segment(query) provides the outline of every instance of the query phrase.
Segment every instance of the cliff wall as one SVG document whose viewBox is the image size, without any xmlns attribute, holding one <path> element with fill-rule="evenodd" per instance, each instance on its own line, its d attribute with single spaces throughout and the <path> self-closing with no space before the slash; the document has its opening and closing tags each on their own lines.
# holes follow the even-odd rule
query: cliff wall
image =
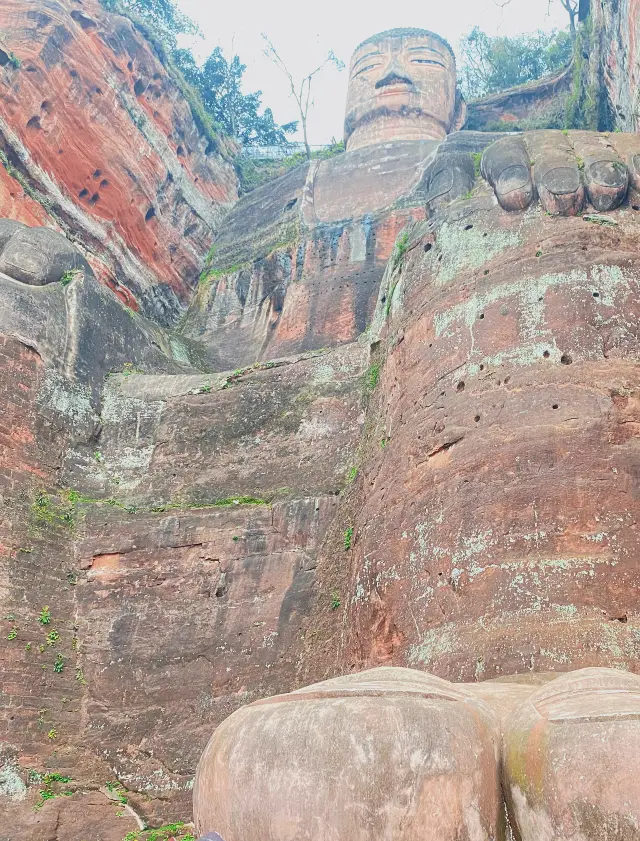
<svg viewBox="0 0 640 841">
<path fill-rule="evenodd" d="M 325 592 L 339 591 L 345 608 L 344 629 L 331 636 L 331 617 L 322 598 L 312 622 L 327 633 L 328 668 L 345 670 L 383 664 L 411 665 L 454 680 L 479 680 L 522 671 L 550 671 L 598 665 L 638 670 L 638 615 L 637 442 L 640 426 L 638 395 L 638 227 L 636 203 L 608 219 L 553 218 L 534 208 L 525 214 L 507 214 L 478 198 L 451 208 L 431 228 L 417 227 L 398 268 L 388 273 L 379 302 L 379 379 L 368 419 L 368 437 L 356 481 L 337 516 L 344 530 L 351 529 L 349 572 L 339 538 L 319 562 L 319 580 Z"/>
<path fill-rule="evenodd" d="M 237 180 L 231 160 L 232 146 L 199 127 L 180 89 L 149 44 L 127 18 L 105 12 L 97 1 L 45 0 L 35 5 L 9 0 L 0 9 L 0 189 L 1 214 L 32 224 L 46 224 L 61 228 L 82 248 L 98 276 L 121 296 L 127 304 L 166 325 L 172 324 L 187 304 L 220 219 L 237 197 Z"/>
<path fill-rule="evenodd" d="M 615 126 L 622 131 L 637 132 L 640 127 L 639 117 L 640 89 L 640 56 L 637 49 L 640 30 L 640 4 L 635 0 L 622 0 L 612 3 L 601 0 L 591 0 L 589 5 L 592 20 L 591 53 L 591 67 L 596 83 L 603 86 Z"/>
</svg>

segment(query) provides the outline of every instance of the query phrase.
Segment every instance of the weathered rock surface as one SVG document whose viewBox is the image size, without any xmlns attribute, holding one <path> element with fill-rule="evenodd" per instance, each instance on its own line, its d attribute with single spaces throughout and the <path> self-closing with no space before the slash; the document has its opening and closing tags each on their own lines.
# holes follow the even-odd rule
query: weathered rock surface
<svg viewBox="0 0 640 841">
<path fill-rule="evenodd" d="M 116 777 L 136 811 L 152 824 L 187 816 L 196 759 L 215 725 L 247 702 L 367 665 L 412 664 L 458 680 L 606 665 L 639 670 L 637 489 L 639 228 L 635 138 L 544 134 L 494 147 L 480 166 L 503 206 L 525 209 L 538 193 L 548 212 L 584 215 L 555 219 L 538 209 L 504 213 L 486 183 L 447 210 L 444 206 L 473 190 L 477 159 L 492 137 L 460 132 L 441 143 L 407 140 L 369 146 L 299 169 L 243 199 L 227 218 L 180 329 L 165 330 L 188 301 L 196 272 L 235 189 L 234 174 L 220 150 L 206 145 L 178 91 L 130 23 L 87 5 L 48 0 L 36 13 L 12 1 L 8 4 L 7 51 L 0 53 L 3 91 L 0 139 L 9 166 L 0 170 L 0 204 L 13 219 L 53 224 L 76 238 L 84 256 L 65 250 L 72 276 L 58 276 L 64 262 L 10 251 L 22 237 L 57 237 L 3 223 L 0 265 L 0 490 L 0 590 L 3 600 L 2 790 L 16 829 L 12 841 L 33 841 L 35 819 L 50 833 L 96 811 L 103 841 L 112 840 L 95 790 Z M 474 743 L 484 764 L 520 699 L 539 685 L 454 690 L 458 733 L 422 727 L 402 704 L 404 718 L 424 747 L 431 737 L 461 760 L 452 787 L 468 837 L 500 836 L 494 758 L 477 771 L 486 794 L 473 816 L 465 812 Z M 324 756 L 359 764 L 402 802 L 405 778 L 392 776 L 396 700 L 386 708 L 389 736 L 377 766 L 328 739 Z M 339 701 L 299 697 L 250 709 L 276 715 L 278 705 L 310 705 L 341 733 L 368 735 L 369 709 L 352 722 Z M 28 768 L 74 778 L 68 814 L 60 797 L 33 816 Z M 371 811 L 369 824 L 341 809 L 325 818 L 335 831 L 343 817 L 350 832 L 388 832 L 382 815 Z M 441 122 L 449 132 L 459 101 L 448 77 Z M 565 827 L 565 811 L 545 803 L 547 825 Z M 429 832 L 423 807 L 413 812 L 411 833 Z M 424 702 L 437 725 L 445 707 L 432 698 Z M 327 775 L 335 803 L 347 792 Z M 85 259 L 122 300 L 100 285 Z M 630 186 L 629 203 L 609 213 Z M 443 833 L 454 829 L 441 810 Z M 272 812 L 285 825 L 280 801 Z"/>
<path fill-rule="evenodd" d="M 248 496 L 263 499 L 331 495 L 339 493 L 355 460 L 357 443 L 363 426 L 362 385 L 369 354 L 366 345 L 347 345 L 330 352 L 318 352 L 284 359 L 221 375 L 149 376 L 128 373 L 110 377 L 104 393 L 99 443 L 100 459 L 96 461 L 94 447 L 70 459 L 63 480 L 93 496 L 114 497 L 139 507 L 183 503 L 206 504 L 229 497 Z"/>
<path fill-rule="evenodd" d="M 3 825 L 0 829 L 0 841 L 13 841 L 17 838 L 27 838 L 31 841 L 85 841 L 90 838 L 98 838 L 102 841 L 122 841 L 127 834 L 136 832 L 141 828 L 134 816 L 119 803 L 111 801 L 103 793 L 95 791 L 68 795 L 63 794 L 40 804 L 40 800 L 30 797 L 27 811 L 21 801 L 8 808 L 3 816 Z"/>
<path fill-rule="evenodd" d="M 131 305 L 165 324 L 172 324 L 187 302 L 221 217 L 237 197 L 237 181 L 225 142 L 204 137 L 179 89 L 150 46 L 127 18 L 105 12 L 96 0 L 77 3 L 66 0 L 47 0 L 34 7 L 19 0 L 8 0 L 0 12 L 0 147 L 5 159 L 0 171 L 0 207 L 2 214 L 32 224 L 48 224 L 63 228 L 83 249 L 99 277 Z"/>
<path fill-rule="evenodd" d="M 43 360 L 47 369 L 48 396 L 56 404 L 65 404 L 78 432 L 94 409 L 99 407 L 105 377 L 115 371 L 151 370 L 173 372 L 192 371 L 200 360 L 201 352 L 125 305 L 113 293 L 98 282 L 93 272 L 78 250 L 62 235 L 46 228 L 29 228 L 16 221 L 2 220 L 0 224 L 0 293 L 3 303 L 0 313 L 0 333 L 15 339 L 33 349 Z"/>
<path fill-rule="evenodd" d="M 115 777 L 130 791 L 129 802 L 154 825 L 189 816 L 194 767 L 212 729 L 242 703 L 295 687 L 300 639 L 312 604 L 317 552 L 337 510 L 339 490 L 346 484 L 362 426 L 362 382 L 368 351 L 359 344 L 235 374 L 212 376 L 146 375 L 132 371 L 110 378 L 103 399 L 95 405 L 20 341 L 6 337 L 3 344 L 2 389 L 8 412 L 0 431 L 0 451 L 4 516 L 0 530 L 4 619 L 2 656 L 4 677 L 3 742 L 13 748 L 6 764 L 23 781 L 26 768 L 70 775 L 77 784 L 103 785 Z M 21 801 L 11 808 L 18 829 L 11 841 L 33 840 L 30 802 Z M 59 283 L 43 287 L 20 286 L 26 290 L 55 291 Z"/>
<path fill-rule="evenodd" d="M 399 234 L 409 221 L 423 219 L 425 214 L 421 180 L 426 161 L 436 144 L 432 141 L 394 142 L 302 166 L 242 198 L 230 213 L 215 244 L 215 253 L 209 274 L 197 290 L 181 333 L 205 344 L 207 358 L 216 371 L 291 354 L 352 342 L 365 330 L 372 317 L 381 277 Z"/>
<path fill-rule="evenodd" d="M 341 638 L 340 668 L 412 663 L 453 680 L 472 680 L 527 670 L 542 671 L 602 665 L 639 668 L 637 484 L 638 382 L 638 222 L 633 207 L 602 217 L 553 218 L 534 208 L 525 214 L 508 214 L 479 197 L 456 205 L 408 243 L 406 256 L 381 289 L 393 299 L 379 306 L 382 320 L 390 318 L 377 395 L 377 409 L 370 418 L 370 447 L 362 462 L 354 499 L 339 516 L 353 529 L 351 577 L 346 581 L 339 565 L 341 546 L 321 564 L 327 589 L 340 589 L 346 609 L 346 632 Z"/>
<path fill-rule="evenodd" d="M 635 0 L 622 0 L 613 4 L 589 0 L 584 5 L 590 8 L 592 19 L 592 33 L 589 45 L 589 56 L 591 60 L 591 73 L 595 84 L 602 84 L 612 118 L 616 127 L 623 131 L 636 133 L 639 129 L 638 108 L 640 92 L 640 58 L 637 49 L 640 21 L 640 4 Z"/>
<path fill-rule="evenodd" d="M 572 88 L 573 68 L 569 67 L 557 73 L 509 90 L 486 96 L 469 103 L 466 126 L 467 130 L 491 131 L 520 131 L 524 129 L 559 127 L 564 126 L 564 110 Z"/>
</svg>

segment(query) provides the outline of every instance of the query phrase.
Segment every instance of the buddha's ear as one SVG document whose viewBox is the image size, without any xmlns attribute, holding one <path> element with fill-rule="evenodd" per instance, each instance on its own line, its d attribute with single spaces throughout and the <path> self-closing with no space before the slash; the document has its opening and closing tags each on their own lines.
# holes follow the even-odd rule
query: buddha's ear
<svg viewBox="0 0 640 841">
<path fill-rule="evenodd" d="M 452 123 L 452 131 L 457 131 L 463 128 L 467 118 L 467 104 L 459 88 L 456 88 L 456 105 Z"/>
</svg>

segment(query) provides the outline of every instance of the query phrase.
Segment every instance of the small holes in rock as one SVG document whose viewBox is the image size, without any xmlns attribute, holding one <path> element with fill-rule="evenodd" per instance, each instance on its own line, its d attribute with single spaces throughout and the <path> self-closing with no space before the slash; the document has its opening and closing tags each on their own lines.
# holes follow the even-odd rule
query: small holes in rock
<svg viewBox="0 0 640 841">
<path fill-rule="evenodd" d="M 542 302 L 544 300 L 543 296 L 539 296 L 541 297 L 538 297 L 538 302 Z"/>
<path fill-rule="evenodd" d="M 570 355 L 564 353 L 561 357 L 561 364 L 566 365 L 571 365 L 573 361 Z"/>
<path fill-rule="evenodd" d="M 102 172 L 100 169 L 96 169 L 93 174 L 93 179 L 96 180 L 102 177 Z"/>
<path fill-rule="evenodd" d="M 443 258 L 441 253 L 438 258 L 438 262 L 441 263 Z"/>
<path fill-rule="evenodd" d="M 635 211 L 640 211 L 640 206 L 638 205 L 632 205 L 632 209 Z"/>
<path fill-rule="evenodd" d="M 86 189 L 82 189 L 79 194 L 79 198 L 81 198 L 81 199 L 86 197 L 89 195 L 89 191 Z"/>
<path fill-rule="evenodd" d="M 483 371 L 485 366 L 483 365 L 485 364 L 480 364 L 479 366 L 479 370 L 482 371 Z"/>
<path fill-rule="evenodd" d="M 40 116 L 32 116 L 28 121 L 26 125 L 27 129 L 36 130 L 41 130 Z"/>
<path fill-rule="evenodd" d="M 594 298 L 596 298 L 600 297 L 600 293 L 596 291 L 595 290 L 592 294 Z"/>
<path fill-rule="evenodd" d="M 94 205 L 98 203 L 100 199 L 100 197 L 98 193 L 94 193 L 89 200 L 89 205 Z"/>
<path fill-rule="evenodd" d="M 474 418 L 474 420 L 476 423 L 480 422 L 481 418 L 481 416 L 480 415 L 476 415 Z"/>
<path fill-rule="evenodd" d="M 285 211 L 293 209 L 296 205 L 298 200 L 296 199 L 298 198 L 294 198 L 289 201 L 288 201 L 284 209 Z"/>
<path fill-rule="evenodd" d="M 179 145 L 176 150 L 176 154 L 179 156 L 184 156 L 185 152 L 184 147 L 181 145 Z"/>
<path fill-rule="evenodd" d="M 548 359 L 550 356 L 550 352 L 547 350 L 546 349 L 543 353 L 543 357 L 546 359 Z"/>
<path fill-rule="evenodd" d="M 487 269 L 483 271 L 485 276 L 489 275 L 489 270 Z"/>
<path fill-rule="evenodd" d="M 557 410 L 559 407 L 559 405 L 557 404 L 553 404 L 552 407 L 552 409 Z"/>
<path fill-rule="evenodd" d="M 483 314 L 482 312 L 479 316 L 480 321 L 481 320 L 485 318 L 484 312 Z"/>
<path fill-rule="evenodd" d="M 464 230 L 467 231 L 471 230 L 473 228 L 473 224 L 468 224 L 470 225 L 465 226 Z"/>
<path fill-rule="evenodd" d="M 424 246 L 424 251 L 425 253 L 429 252 L 432 248 L 432 244 L 430 243 L 426 243 Z"/>
<path fill-rule="evenodd" d="M 457 392 L 461 392 L 464 391 L 465 387 L 465 385 L 464 381 L 460 381 L 457 385 L 456 388 Z"/>
<path fill-rule="evenodd" d="M 504 378 L 503 384 L 507 385 L 510 381 L 510 376 L 508 376 Z"/>
<path fill-rule="evenodd" d="M 156 214 L 155 208 L 152 205 L 148 210 L 145 215 L 145 222 L 149 222 Z"/>
</svg>

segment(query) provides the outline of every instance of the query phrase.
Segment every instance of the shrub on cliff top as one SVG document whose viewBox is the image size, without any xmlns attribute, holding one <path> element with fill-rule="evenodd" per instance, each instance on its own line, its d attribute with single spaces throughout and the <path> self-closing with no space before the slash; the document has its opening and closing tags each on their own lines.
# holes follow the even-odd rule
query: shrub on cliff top
<svg viewBox="0 0 640 841">
<path fill-rule="evenodd" d="M 196 62 L 191 50 L 178 47 L 177 39 L 179 35 L 194 35 L 201 34 L 196 24 L 179 10 L 173 0 L 101 0 L 102 6 L 109 11 L 127 16 L 150 44 L 158 57 L 173 78 L 190 107 L 196 125 L 216 150 L 221 150 L 215 136 L 224 133 L 243 145 L 287 145 L 287 136 L 297 131 L 297 123 L 293 122 L 280 126 L 275 121 L 271 109 L 267 108 L 260 114 L 262 91 L 245 94 L 241 90 L 242 77 L 246 68 L 237 54 L 229 61 L 217 46 L 201 68 Z"/>
<path fill-rule="evenodd" d="M 171 49 L 175 49 L 177 36 L 181 34 L 198 34 L 199 30 L 195 23 L 187 16 L 180 12 L 173 0 L 101 0 L 103 7 L 109 11 L 141 18 L 152 26 L 165 44 Z"/>
<path fill-rule="evenodd" d="M 511 37 L 501 36 L 491 37 L 476 26 L 461 41 L 460 85 L 467 98 L 474 99 L 511 88 L 540 78 L 563 68 L 571 60 L 573 48 L 571 36 L 566 30 L 547 33 L 539 32 Z"/>
</svg>

